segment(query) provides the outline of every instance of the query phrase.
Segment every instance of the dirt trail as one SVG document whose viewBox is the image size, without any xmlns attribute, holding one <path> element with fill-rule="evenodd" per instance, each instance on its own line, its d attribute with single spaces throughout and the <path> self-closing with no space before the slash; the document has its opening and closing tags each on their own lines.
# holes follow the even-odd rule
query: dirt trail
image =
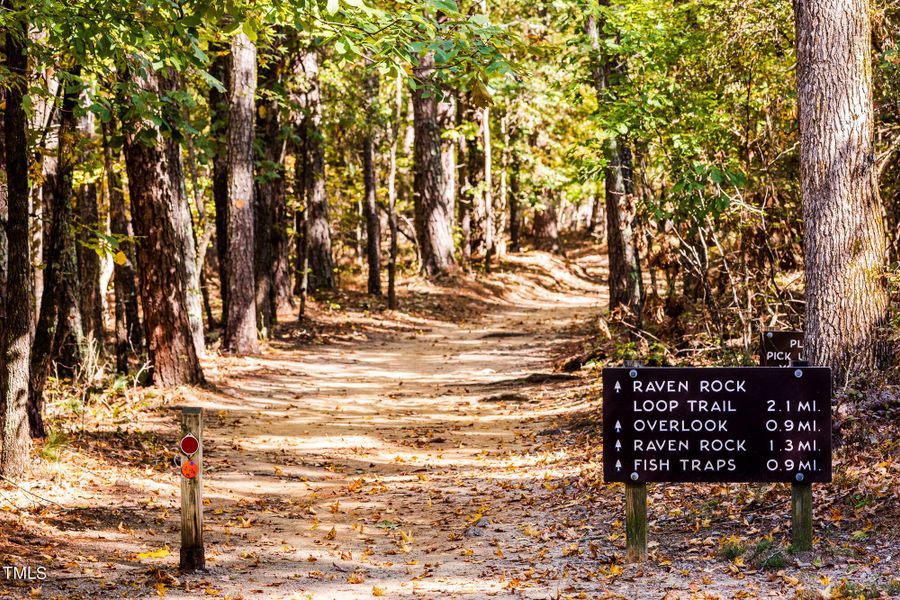
<svg viewBox="0 0 900 600">
<path fill-rule="evenodd" d="M 522 599 L 826 597 L 828 583 L 850 577 L 859 590 L 899 590 L 897 555 L 882 556 L 894 537 L 862 539 L 865 512 L 843 515 L 840 503 L 816 507 L 823 551 L 815 556 L 786 554 L 788 492 L 783 486 L 728 484 L 651 486 L 650 561 L 625 564 L 622 486 L 604 484 L 600 476 L 599 389 L 596 374 L 544 377 L 560 357 L 577 353 L 590 330 L 589 321 L 606 304 L 603 260 L 587 252 L 568 262 L 541 253 L 511 256 L 495 274 L 468 278 L 452 288 L 409 282 L 404 289 L 404 312 L 371 310 L 364 295 L 338 295 L 317 304 L 315 331 L 286 325 L 260 357 L 211 356 L 204 362 L 209 388 L 165 391 L 135 387 L 99 397 L 75 423 L 69 399 L 51 405 L 54 425 L 68 427 L 68 442 L 54 450 L 45 444 L 30 479 L 19 486 L 0 485 L 0 564 L 46 568 L 47 579 L 0 580 L 0 598 L 100 599 L 113 598 L 242 599 L 487 598 Z M 205 500 L 207 572 L 185 575 L 178 573 L 180 475 L 171 463 L 177 428 L 175 406 L 195 403 L 207 408 Z M 753 551 L 727 558 L 723 544 L 740 542 Z M 775 567 L 759 568 L 750 563 L 759 554 L 779 559 Z M 886 471 L 871 491 L 895 486 Z"/>
<path fill-rule="evenodd" d="M 530 500 L 543 483 L 536 468 L 541 456 L 530 452 L 553 413 L 553 403 L 540 402 L 546 387 L 565 388 L 566 383 L 531 384 L 521 378 L 550 371 L 561 344 L 577 339 L 579 328 L 604 302 L 602 286 L 570 275 L 554 292 L 521 278 L 517 290 L 476 323 L 419 322 L 417 327 L 399 335 L 387 334 L 299 349 L 283 346 L 267 356 L 218 362 L 209 375 L 222 393 L 203 398 L 212 415 L 208 432 L 207 533 L 212 585 L 248 598 L 312 594 L 313 598 L 502 596 L 529 585 L 518 578 L 534 558 L 532 546 L 546 516 Z"/>
</svg>

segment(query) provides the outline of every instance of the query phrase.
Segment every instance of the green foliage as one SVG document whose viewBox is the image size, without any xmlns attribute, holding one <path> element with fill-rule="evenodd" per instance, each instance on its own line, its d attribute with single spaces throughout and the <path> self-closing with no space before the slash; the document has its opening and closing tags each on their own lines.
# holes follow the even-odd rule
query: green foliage
<svg viewBox="0 0 900 600">
<path fill-rule="evenodd" d="M 748 554 L 748 561 L 754 568 L 762 570 L 777 570 L 783 568 L 786 564 L 786 553 L 784 548 L 770 538 L 765 538 L 755 544 Z"/>
<path fill-rule="evenodd" d="M 40 451 L 41 458 L 49 462 L 58 462 L 61 458 L 64 451 L 70 444 L 70 439 L 64 432 L 54 429 L 50 429 Z"/>
<path fill-rule="evenodd" d="M 746 546 L 737 536 L 730 536 L 721 540 L 720 549 L 720 553 L 722 557 L 728 560 L 732 560 L 744 554 L 747 550 Z"/>
</svg>

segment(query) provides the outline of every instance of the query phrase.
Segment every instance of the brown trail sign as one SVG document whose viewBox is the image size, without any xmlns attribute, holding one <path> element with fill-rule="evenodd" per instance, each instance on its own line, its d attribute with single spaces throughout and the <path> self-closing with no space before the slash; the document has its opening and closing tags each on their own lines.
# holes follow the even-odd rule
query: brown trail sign
<svg viewBox="0 0 900 600">
<path fill-rule="evenodd" d="M 804 336 L 803 331 L 761 331 L 760 336 L 760 366 L 790 366 L 793 361 L 803 360 Z"/>
<path fill-rule="evenodd" d="M 829 368 L 809 367 L 775 368 L 771 367 L 649 368 L 635 366 L 603 369 L 603 400 L 604 480 L 625 483 L 629 514 L 641 515 L 641 507 L 631 506 L 640 500 L 632 488 L 651 482 L 788 482 L 802 486 L 807 507 L 811 502 L 807 488 L 811 482 L 831 482 L 831 374 Z M 633 523 L 627 528 L 629 556 L 640 560 L 645 557 L 646 523 Z M 795 544 L 802 549 L 808 548 L 811 530 L 805 510 L 798 512 L 795 507 Z"/>
<path fill-rule="evenodd" d="M 733 368 L 608 368 L 603 371 L 604 395 L 604 475 L 607 482 L 794 482 L 827 482 L 831 480 L 831 389 L 829 369 L 816 367 L 786 369 L 776 368 L 737 367 Z"/>
</svg>

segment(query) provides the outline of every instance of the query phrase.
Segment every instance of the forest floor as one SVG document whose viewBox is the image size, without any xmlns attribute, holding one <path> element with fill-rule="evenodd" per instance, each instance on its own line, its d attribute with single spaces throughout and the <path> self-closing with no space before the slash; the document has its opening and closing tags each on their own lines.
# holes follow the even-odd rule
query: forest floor
<svg viewBox="0 0 900 600">
<path fill-rule="evenodd" d="M 442 598 L 591 598 L 824 597 L 844 591 L 873 597 L 900 594 L 896 453 L 840 489 L 822 485 L 824 500 L 816 507 L 816 553 L 790 554 L 786 545 L 790 489 L 780 485 L 657 485 L 650 488 L 650 560 L 641 565 L 624 562 L 623 487 L 602 483 L 598 370 L 589 368 L 570 376 L 555 369 L 561 360 L 583 350 L 605 305 L 604 264 L 599 255 L 575 251 L 568 260 L 537 253 L 507 256 L 495 273 L 463 276 L 439 286 L 408 279 L 401 289 L 402 311 L 392 311 L 354 291 L 317 300 L 307 325 L 284 324 L 259 356 L 235 358 L 212 353 L 204 362 L 208 386 L 165 392 L 123 384 L 95 392 L 89 411 L 70 402 L 54 404 L 66 436 L 57 435 L 44 446 L 31 478 L 20 487 L 0 486 L 0 554 L 3 564 L 46 568 L 46 579 L 13 582 L 0 577 L 0 598 Z M 207 572 L 185 575 L 178 573 L 180 475 L 172 465 L 180 404 L 205 406 L 204 482 Z M 851 480 L 839 457 L 836 471 Z"/>
</svg>

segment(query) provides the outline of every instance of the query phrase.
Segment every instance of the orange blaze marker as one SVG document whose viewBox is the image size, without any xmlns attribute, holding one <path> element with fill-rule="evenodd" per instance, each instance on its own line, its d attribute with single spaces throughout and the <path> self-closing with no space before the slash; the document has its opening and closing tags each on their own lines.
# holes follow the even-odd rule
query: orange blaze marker
<svg viewBox="0 0 900 600">
<path fill-rule="evenodd" d="M 196 478 L 199 472 L 199 466 L 195 461 L 188 460 L 182 464 L 181 469 L 182 474 L 185 478 L 190 479 Z"/>
</svg>

